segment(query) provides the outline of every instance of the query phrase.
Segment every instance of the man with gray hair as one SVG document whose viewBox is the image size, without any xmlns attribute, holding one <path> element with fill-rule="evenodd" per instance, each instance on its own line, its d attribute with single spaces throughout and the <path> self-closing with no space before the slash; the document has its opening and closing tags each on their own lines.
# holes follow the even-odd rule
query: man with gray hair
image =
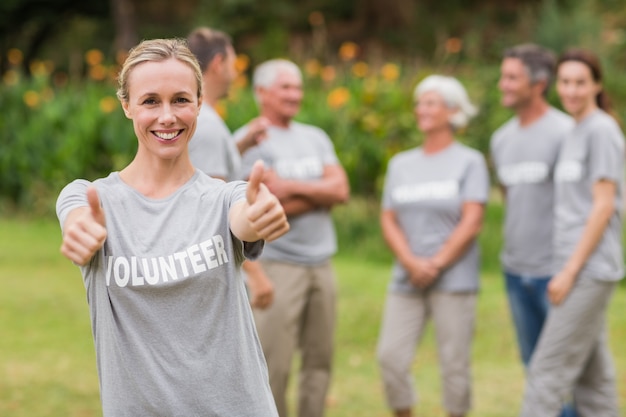
<svg viewBox="0 0 626 417">
<path fill-rule="evenodd" d="M 543 326 L 550 305 L 547 295 L 547 285 L 554 272 L 552 252 L 554 189 L 553 174 L 564 133 L 573 128 L 573 120 L 566 114 L 550 106 L 546 98 L 554 73 L 556 60 L 552 52 L 540 46 L 532 44 L 522 44 L 506 50 L 501 65 L 501 74 L 498 86 L 502 94 L 501 102 L 503 106 L 514 111 L 516 115 L 496 131 L 491 138 L 491 157 L 504 198 L 505 205 L 504 246 L 500 256 L 506 283 L 506 289 L 523 364 L 527 367 Z M 572 406 L 565 406 L 561 415 L 570 417 L 576 415 Z"/>
<path fill-rule="evenodd" d="M 298 403 L 298 417 L 322 417 L 330 381 L 334 341 L 336 284 L 330 260 L 338 248 L 330 211 L 334 205 L 346 202 L 349 197 L 349 186 L 345 172 L 337 157 L 331 140 L 321 129 L 292 120 L 299 112 L 303 95 L 301 71 L 293 62 L 281 59 L 266 61 L 256 68 L 253 79 L 254 92 L 261 114 L 270 121 L 266 140 L 243 154 L 243 177 L 249 174 L 252 166 L 257 159 L 262 159 L 267 169 L 263 182 L 278 197 L 288 216 L 290 231 L 281 238 L 267 244 L 259 262 L 274 286 L 274 302 L 266 310 L 254 309 L 255 322 L 268 367 L 270 384 L 280 416 L 287 417 L 286 394 L 292 359 L 297 348 L 301 354 Z M 235 138 L 244 138 L 251 126 L 247 125 L 235 132 Z"/>
</svg>

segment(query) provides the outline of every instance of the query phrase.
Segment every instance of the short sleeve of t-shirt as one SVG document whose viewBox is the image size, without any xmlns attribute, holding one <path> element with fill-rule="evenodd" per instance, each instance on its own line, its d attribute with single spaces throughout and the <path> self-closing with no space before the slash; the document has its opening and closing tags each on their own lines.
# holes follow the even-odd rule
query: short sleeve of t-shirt
<svg viewBox="0 0 626 417">
<path fill-rule="evenodd" d="M 468 172 L 464 179 L 461 189 L 461 193 L 463 201 L 468 202 L 478 202 L 483 203 L 488 200 L 489 188 L 489 178 L 487 168 L 484 159 L 481 155 L 475 154 L 468 165 Z"/>
<path fill-rule="evenodd" d="M 62 231 L 68 215 L 73 210 L 80 207 L 86 207 L 89 205 L 86 197 L 87 188 L 94 185 L 97 189 L 97 181 L 93 183 L 83 179 L 77 179 L 66 185 L 62 190 L 57 199 L 56 206 L 57 217 L 59 220 Z M 229 205 L 231 207 L 236 203 L 246 198 L 245 196 L 247 184 L 242 181 L 235 181 L 224 185 L 232 189 L 231 199 Z M 258 241 L 256 242 L 243 242 L 243 256 L 249 259 L 255 259 L 259 257 L 263 250 L 264 246 L 264 241 Z"/>
<path fill-rule="evenodd" d="M 382 209 L 387 210 L 392 209 L 392 205 L 391 190 L 393 185 L 391 180 L 394 178 L 394 174 L 396 157 L 393 157 L 389 162 L 384 182 L 383 191 L 381 202 Z"/>
<path fill-rule="evenodd" d="M 86 196 L 86 190 L 92 184 L 88 181 L 83 179 L 77 179 L 65 186 L 57 198 L 56 207 L 57 216 L 60 222 L 61 228 L 63 228 L 68 215 L 75 208 L 88 206 L 88 202 Z"/>
<path fill-rule="evenodd" d="M 612 126 L 608 126 L 604 129 L 600 130 L 595 130 L 591 133 L 589 151 L 589 179 L 593 182 L 601 180 L 609 180 L 617 183 L 620 178 L 621 172 L 621 162 L 624 157 L 624 151 L 621 137 L 617 131 Z"/>
<path fill-rule="evenodd" d="M 323 130 L 315 127 L 309 127 L 316 132 L 319 137 L 319 141 L 317 143 L 320 148 L 320 153 L 323 165 L 335 165 L 339 163 L 334 147 L 330 138 Z"/>
</svg>

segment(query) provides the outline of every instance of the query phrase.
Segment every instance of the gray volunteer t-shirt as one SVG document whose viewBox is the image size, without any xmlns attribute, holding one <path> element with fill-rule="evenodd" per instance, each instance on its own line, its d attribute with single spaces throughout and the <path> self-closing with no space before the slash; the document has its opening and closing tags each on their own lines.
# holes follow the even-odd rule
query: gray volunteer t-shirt
<svg viewBox="0 0 626 417">
<path fill-rule="evenodd" d="M 477 151 L 456 142 L 436 154 L 424 154 L 421 147 L 399 153 L 391 159 L 388 165 L 383 192 L 382 209 L 394 211 L 399 225 L 405 236 L 413 253 L 421 257 L 432 257 L 442 247 L 461 220 L 462 207 L 465 202 L 487 203 L 489 190 L 489 179 L 484 157 Z M 479 247 L 475 240 L 460 258 L 442 273 L 432 288 L 452 292 L 475 291 L 479 289 Z M 410 283 L 406 270 L 396 260 L 392 273 L 392 280 L 389 287 L 390 291 L 405 293 L 415 293 L 421 291 Z"/>
<path fill-rule="evenodd" d="M 267 139 L 244 154 L 242 160 L 243 169 L 241 178 L 247 178 L 254 163 L 259 159 L 263 160 L 266 168 L 272 168 L 280 178 L 303 181 L 321 179 L 326 166 L 339 164 L 332 142 L 322 130 L 316 127 L 292 121 L 287 129 L 272 126 L 267 129 Z M 329 209 L 318 209 L 296 216 L 289 216 L 290 230 L 280 238 L 266 244 L 262 258 L 272 260 L 302 264 L 313 265 L 325 262 L 336 252 L 337 247 L 335 230 Z M 247 130 L 247 125 L 235 131 L 235 139 L 241 139 Z"/>
<path fill-rule="evenodd" d="M 210 105 L 202 104 L 198 118 L 196 130 L 189 144 L 189 153 L 192 164 L 199 169 L 209 175 L 224 178 L 228 181 L 234 180 L 240 169 L 241 162 L 241 158 L 235 142 L 230 131 L 222 119 Z"/>
<path fill-rule="evenodd" d="M 552 236 L 553 230 L 554 190 L 553 176 L 561 143 L 566 133 L 573 128 L 574 123 L 571 117 L 556 109 L 550 108 L 541 118 L 528 126 L 521 126 L 517 117 L 511 119 L 493 134 L 490 145 L 491 149 L 491 157 L 496 169 L 498 181 L 506 190 L 506 198 L 504 228 L 504 243 L 500 258 L 504 269 L 508 272 L 529 277 L 545 277 L 553 274 Z"/>
<path fill-rule="evenodd" d="M 582 236 L 593 202 L 592 188 L 598 180 L 609 180 L 616 184 L 615 210 L 596 248 L 588 259 L 579 275 L 579 278 L 615 281 L 622 279 L 624 272 L 624 264 L 622 252 L 622 220 L 624 180 L 624 136 L 614 119 L 602 110 L 596 110 L 579 122 L 563 144 L 555 175 L 556 191 L 555 233 L 554 237 L 555 257 L 555 266 L 557 271 L 563 268 Z"/>
<path fill-rule="evenodd" d="M 256 332 L 244 284 L 238 272 L 245 256 L 257 257 L 263 248 L 263 241 L 244 244 L 233 236 L 229 230 L 228 213 L 231 205 L 245 197 L 245 182 L 224 183 L 197 170 L 191 180 L 169 197 L 162 199 L 147 198 L 123 182 L 117 172 L 93 182 L 98 191 L 105 214 L 108 235 L 103 247 L 88 265 L 81 267 L 91 316 L 104 417 L 161 416 L 165 417 L 214 416 L 278 416 L 269 386 L 265 360 Z M 71 209 L 87 205 L 85 194 L 90 182 L 77 179 L 64 188 L 57 201 L 57 213 L 62 226 Z"/>
</svg>

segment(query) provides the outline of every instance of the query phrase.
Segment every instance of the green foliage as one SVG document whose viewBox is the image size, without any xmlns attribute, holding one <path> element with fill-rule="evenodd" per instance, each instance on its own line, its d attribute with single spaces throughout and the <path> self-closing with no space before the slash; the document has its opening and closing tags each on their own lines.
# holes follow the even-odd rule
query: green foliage
<svg viewBox="0 0 626 417">
<path fill-rule="evenodd" d="M 111 86 L 96 82 L 72 84 L 54 88 L 47 74 L 40 74 L 31 79 L 22 79 L 11 85 L 5 85 L 0 94 L 0 105 L 3 110 L 0 120 L 0 141 L 2 148 L 0 155 L 0 195 L 5 205 L 11 205 L 37 213 L 49 213 L 53 208 L 55 199 L 62 186 L 76 178 L 94 179 L 114 169 L 119 169 L 129 161 L 136 148 L 131 124 L 124 118 Z"/>
</svg>

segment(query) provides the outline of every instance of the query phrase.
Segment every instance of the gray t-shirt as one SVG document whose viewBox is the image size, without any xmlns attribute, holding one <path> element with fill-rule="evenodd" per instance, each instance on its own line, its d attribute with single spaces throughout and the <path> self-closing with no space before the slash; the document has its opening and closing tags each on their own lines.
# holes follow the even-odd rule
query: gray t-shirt
<svg viewBox="0 0 626 417">
<path fill-rule="evenodd" d="M 529 277 L 545 277 L 553 274 L 552 236 L 553 230 L 554 190 L 553 176 L 561 143 L 566 133 L 573 128 L 574 123 L 571 117 L 556 109 L 550 108 L 541 118 L 528 126 L 521 126 L 517 117 L 511 119 L 494 133 L 490 143 L 492 160 L 495 166 L 498 180 L 506 190 L 506 198 L 504 228 L 504 243 L 500 257 L 504 269 L 508 272 Z"/>
<path fill-rule="evenodd" d="M 259 159 L 264 161 L 266 168 L 272 168 L 280 178 L 303 181 L 322 179 L 325 166 L 339 164 L 331 139 L 320 128 L 292 121 L 287 129 L 272 126 L 267 129 L 267 139 L 244 154 L 242 163 L 243 169 L 241 178 L 247 178 L 255 161 Z M 315 265 L 325 262 L 337 251 L 336 235 L 330 212 L 326 209 L 319 209 L 295 216 L 289 216 L 290 230 L 280 238 L 266 244 L 262 258 L 266 259 L 299 264 Z M 235 139 L 242 138 L 247 130 L 247 124 L 235 132 Z"/>
<path fill-rule="evenodd" d="M 86 266 L 81 268 L 87 295 L 95 345 L 104 417 L 173 416 L 277 416 L 268 380 L 266 364 L 256 332 L 248 300 L 238 269 L 245 256 L 254 258 L 262 251 L 263 241 L 244 244 L 230 233 L 228 219 L 229 208 L 237 201 L 245 198 L 245 182 L 224 183 L 197 170 L 192 179 L 173 194 L 163 199 L 147 198 L 123 182 L 117 172 L 93 182 L 98 191 L 105 214 L 108 235 L 103 247 Z M 57 213 L 62 226 L 71 209 L 86 205 L 86 189 L 90 183 L 84 180 L 77 180 L 64 187 L 57 201 Z"/>
<path fill-rule="evenodd" d="M 624 274 L 624 264 L 622 252 L 622 220 L 624 181 L 624 137 L 616 121 L 602 110 L 596 110 L 579 122 L 563 144 L 555 174 L 556 190 L 555 231 L 554 237 L 555 265 L 557 271 L 561 269 L 572 254 L 582 235 L 593 203 L 592 188 L 598 180 L 609 180 L 616 184 L 615 210 L 596 248 L 588 259 L 579 275 L 583 279 L 593 279 L 609 281 L 616 281 L 622 279 Z"/>
<path fill-rule="evenodd" d="M 465 202 L 487 203 L 489 190 L 489 177 L 484 157 L 478 151 L 456 142 L 436 154 L 424 154 L 422 148 L 417 148 L 396 154 L 389 162 L 383 192 L 382 209 L 394 211 L 400 228 L 403 232 L 413 253 L 419 257 L 433 257 L 447 240 L 461 220 L 462 208 Z M 475 291 L 479 289 L 479 279 L 480 257 L 478 244 L 475 240 L 460 258 L 443 272 L 432 288 L 452 292 Z M 390 291 L 405 293 L 415 293 L 421 291 L 410 283 L 407 272 L 400 263 L 396 261 L 392 273 L 392 280 L 389 287 Z"/>
<path fill-rule="evenodd" d="M 189 143 L 189 153 L 192 164 L 199 169 L 209 175 L 226 179 L 226 181 L 231 181 L 238 178 L 236 176 L 240 169 L 241 162 L 241 158 L 235 142 L 230 131 L 222 119 L 210 105 L 202 104 L 198 118 L 196 130 L 192 138 Z"/>
</svg>

